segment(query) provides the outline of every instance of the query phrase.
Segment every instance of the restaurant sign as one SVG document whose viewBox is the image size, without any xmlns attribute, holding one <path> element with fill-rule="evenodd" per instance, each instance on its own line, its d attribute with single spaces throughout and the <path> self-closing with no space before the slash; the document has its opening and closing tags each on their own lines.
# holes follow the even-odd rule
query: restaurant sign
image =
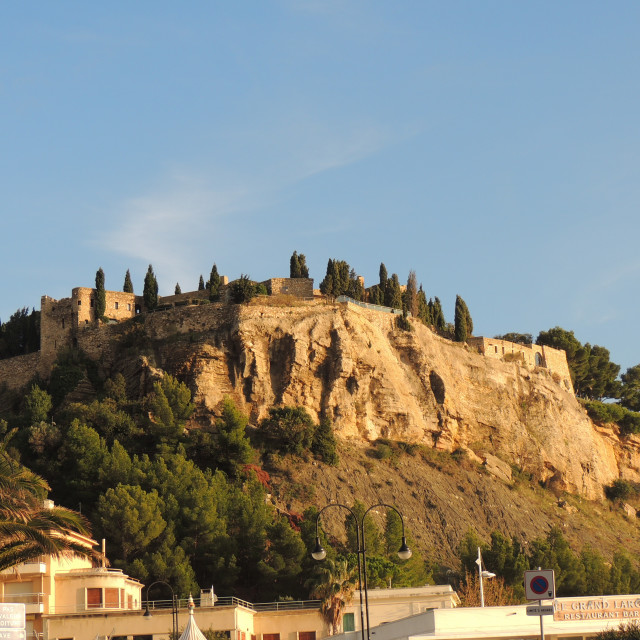
<svg viewBox="0 0 640 640">
<path fill-rule="evenodd" d="M 640 596 L 604 596 L 600 597 L 571 599 L 556 599 L 554 621 L 569 621 L 615 619 L 623 620 L 628 619 L 640 619 Z"/>
</svg>

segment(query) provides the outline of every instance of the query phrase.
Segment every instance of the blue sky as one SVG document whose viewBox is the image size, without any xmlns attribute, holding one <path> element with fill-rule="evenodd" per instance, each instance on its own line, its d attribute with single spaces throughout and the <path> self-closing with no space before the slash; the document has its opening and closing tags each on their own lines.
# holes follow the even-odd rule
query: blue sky
<svg viewBox="0 0 640 640">
<path fill-rule="evenodd" d="M 478 336 L 514 331 L 536 333 L 556 325 L 573 330 L 580 341 L 605 346 L 623 370 L 640 362 L 636 323 L 639 310 L 640 90 L 640 5 L 636 2 L 564 2 L 269 0 L 234 2 L 74 2 L 62 1 L 0 4 L 0 201 L 2 205 L 2 322 L 21 306 L 39 307 L 40 296 L 68 297 L 73 286 L 93 286 L 96 270 L 102 265 L 108 289 L 121 289 L 127 268 L 139 293 L 148 264 L 152 262 L 163 294 L 196 288 L 200 273 L 206 277 L 214 261 L 231 280 L 246 272 L 256 279 L 287 275 L 291 252 L 303 252 L 318 286 L 329 258 L 345 259 L 373 285 L 381 261 L 404 282 L 412 268 L 429 296 L 439 296 L 451 321 L 456 293 L 467 301 Z"/>
</svg>

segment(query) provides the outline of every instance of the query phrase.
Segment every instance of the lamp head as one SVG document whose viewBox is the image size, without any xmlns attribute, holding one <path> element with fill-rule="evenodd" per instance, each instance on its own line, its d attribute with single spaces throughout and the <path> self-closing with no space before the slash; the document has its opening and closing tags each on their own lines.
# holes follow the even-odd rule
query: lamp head
<svg viewBox="0 0 640 640">
<path fill-rule="evenodd" d="M 496 576 L 496 574 L 485 570 L 484 569 L 481 573 L 481 577 L 486 578 L 492 578 Z"/>
<path fill-rule="evenodd" d="M 318 561 L 324 560 L 326 556 L 326 552 L 320 543 L 319 537 L 316 537 L 316 542 L 315 547 L 311 554 L 314 559 Z"/>
<path fill-rule="evenodd" d="M 408 546 L 406 542 L 406 537 L 402 536 L 402 543 L 400 548 L 398 551 L 398 557 L 403 560 L 409 559 L 412 555 L 412 551 Z"/>
</svg>

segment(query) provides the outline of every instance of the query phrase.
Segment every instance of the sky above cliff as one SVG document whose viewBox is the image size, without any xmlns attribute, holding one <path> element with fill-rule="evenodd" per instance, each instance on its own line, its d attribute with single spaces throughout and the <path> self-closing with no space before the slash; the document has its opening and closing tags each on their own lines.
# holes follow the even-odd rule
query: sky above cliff
<svg viewBox="0 0 640 640">
<path fill-rule="evenodd" d="M 286 0 L 234 2 L 4 2 L 0 7 L 0 196 L 2 204 L 2 322 L 22 306 L 39 308 L 41 294 L 67 298 L 73 286 L 93 286 L 97 268 L 105 269 L 107 289 L 121 289 L 127 268 L 139 294 L 148 264 L 152 263 L 163 295 L 197 288 L 200 273 L 206 278 L 214 261 L 231 280 L 244 273 L 257 280 L 287 275 L 292 251 L 304 252 L 317 287 L 324 276 L 329 257 L 348 261 L 369 285 L 377 282 L 380 261 L 404 282 L 412 268 L 429 296 L 438 295 L 451 322 L 456 293 L 468 302 L 477 336 L 516 331 L 534 334 L 557 325 L 573 330 L 580 341 L 605 346 L 623 370 L 640 362 L 640 344 L 635 331 L 639 313 L 640 97 L 640 4 L 633 2 L 515 2 Z"/>
</svg>

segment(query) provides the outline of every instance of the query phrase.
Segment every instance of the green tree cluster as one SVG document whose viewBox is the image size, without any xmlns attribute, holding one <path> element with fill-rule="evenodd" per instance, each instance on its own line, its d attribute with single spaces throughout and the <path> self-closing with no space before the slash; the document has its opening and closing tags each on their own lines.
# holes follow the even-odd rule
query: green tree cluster
<svg viewBox="0 0 640 640">
<path fill-rule="evenodd" d="M 596 345 L 592 346 L 588 343 L 582 344 L 575 336 L 573 331 L 567 331 L 557 326 L 547 331 L 541 331 L 536 340 L 536 344 L 548 346 L 565 351 L 575 392 L 579 397 L 594 400 L 601 400 L 605 398 L 617 398 L 621 395 L 620 383 L 616 380 L 621 366 L 610 361 L 610 354 L 606 348 Z"/>
<path fill-rule="evenodd" d="M 541 567 L 554 570 L 557 596 L 574 596 L 635 593 L 640 586 L 640 573 L 626 552 L 622 551 L 615 554 L 611 562 L 606 562 L 598 551 L 586 546 L 578 554 L 572 550 L 558 527 L 553 527 L 545 537 L 534 539 L 526 550 L 515 538 L 510 539 L 498 532 L 491 533 L 491 544 L 484 543 L 472 529 L 463 537 L 458 550 L 461 561 L 462 573 L 477 574 L 477 548 L 480 546 L 485 567 L 504 579 L 520 599 L 524 599 L 523 572 L 531 568 Z"/>
<path fill-rule="evenodd" d="M 344 295 L 360 301 L 364 299 L 364 288 L 354 269 L 352 269 L 346 261 L 329 259 L 326 274 L 320 285 L 320 289 L 323 294 L 334 297 Z"/>
<path fill-rule="evenodd" d="M 229 289 L 230 300 L 234 303 L 239 304 L 246 303 L 258 295 L 265 295 L 268 293 L 266 288 L 263 284 L 252 281 L 248 275 L 241 274 L 240 278 L 230 284 Z"/>
<path fill-rule="evenodd" d="M 338 461 L 335 439 L 330 421 L 324 417 L 317 426 L 307 411 L 301 407 L 274 407 L 269 410 L 269 415 L 261 421 L 258 430 L 260 441 L 267 450 L 288 454 L 303 456 L 309 451 L 325 463 L 335 465 Z"/>
<path fill-rule="evenodd" d="M 28 307 L 23 307 L 11 315 L 9 321 L 0 324 L 0 359 L 3 359 L 34 352 L 40 349 L 40 312 L 33 309 L 29 313 Z"/>
</svg>

